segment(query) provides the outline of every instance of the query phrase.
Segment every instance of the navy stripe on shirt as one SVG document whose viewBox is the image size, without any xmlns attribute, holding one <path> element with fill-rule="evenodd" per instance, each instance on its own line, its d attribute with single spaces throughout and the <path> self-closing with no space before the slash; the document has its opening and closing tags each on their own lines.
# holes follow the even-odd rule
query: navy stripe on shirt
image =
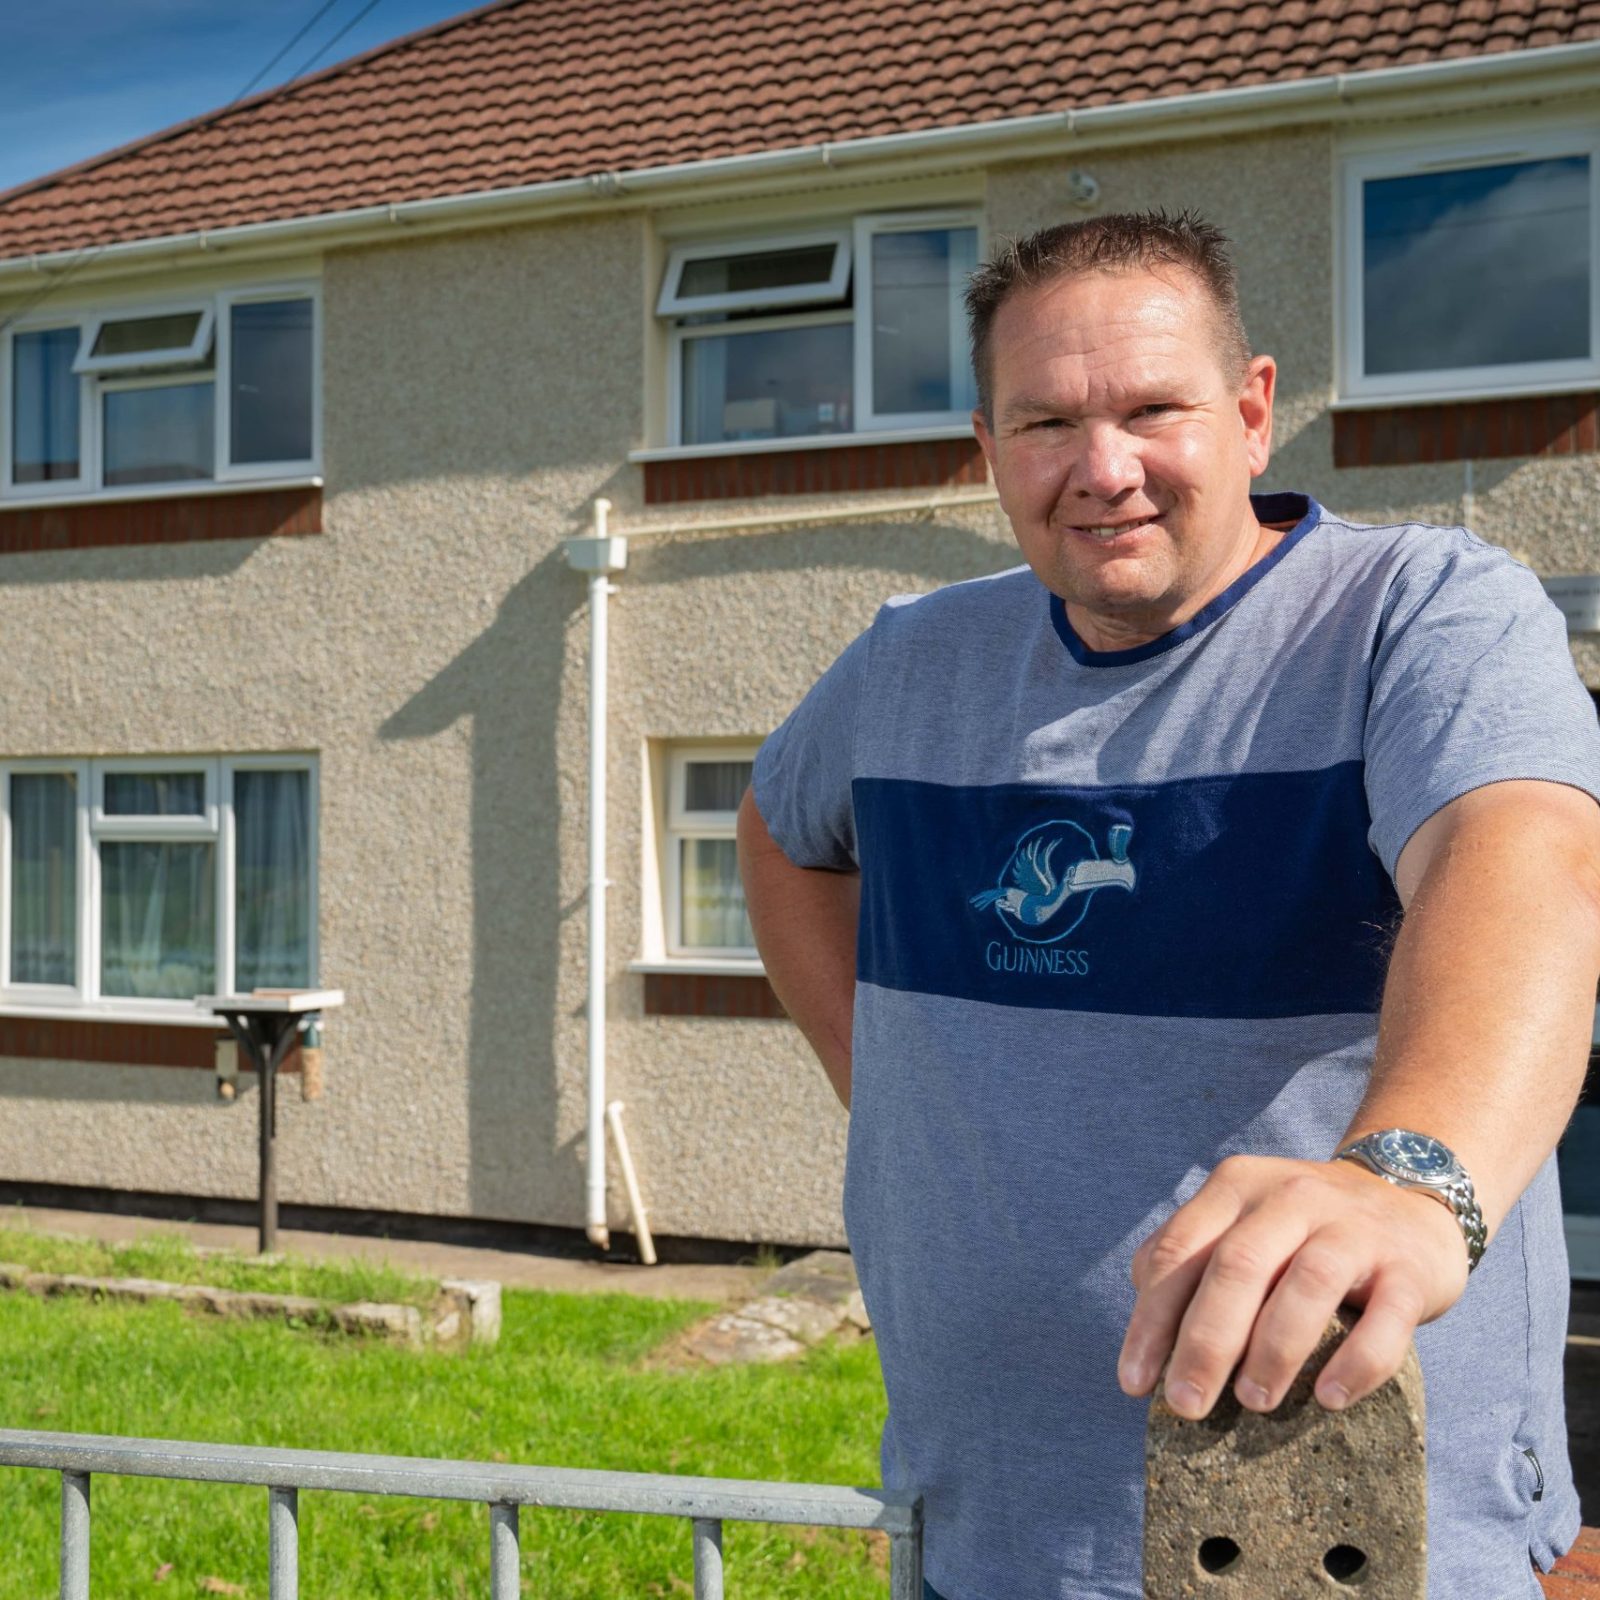
<svg viewBox="0 0 1600 1600">
<path fill-rule="evenodd" d="M 1350 761 L 1318 770 L 1252 773 L 1121 787 L 955 786 L 894 779 L 855 779 L 852 790 L 863 878 L 857 978 L 880 987 L 1024 1007 L 1147 1016 L 1250 1018 L 1376 1012 L 1399 904 L 1391 881 L 1370 847 L 1362 762 Z"/>
</svg>

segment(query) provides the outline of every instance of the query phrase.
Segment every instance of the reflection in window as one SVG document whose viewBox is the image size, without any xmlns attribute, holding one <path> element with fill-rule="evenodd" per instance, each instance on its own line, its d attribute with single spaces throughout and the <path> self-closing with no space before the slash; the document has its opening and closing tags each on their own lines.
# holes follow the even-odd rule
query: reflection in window
<svg viewBox="0 0 1600 1600">
<path fill-rule="evenodd" d="M 304 461 L 313 455 L 312 420 L 313 349 L 312 330 L 313 303 L 307 298 L 236 304 L 231 308 L 230 401 L 231 429 L 229 459 L 235 465 Z"/>
<path fill-rule="evenodd" d="M 101 897 L 101 993 L 111 997 L 189 999 L 215 990 L 215 932 L 214 848 L 211 843 L 183 842 L 105 841 L 100 846 Z"/>
<path fill-rule="evenodd" d="M 11 952 L 9 982 L 69 986 L 76 984 L 77 852 L 77 779 L 73 773 L 15 773 L 10 780 L 11 856 Z"/>
<path fill-rule="evenodd" d="M 309 987 L 311 982 L 310 775 L 306 769 L 240 770 L 234 774 L 234 802 L 236 825 L 235 870 L 236 988 L 244 993 L 260 987 Z"/>
<path fill-rule="evenodd" d="M 212 478 L 214 457 L 213 400 L 214 383 L 207 381 L 105 391 L 103 400 L 104 454 L 103 483 L 108 486 L 200 480 Z"/>
<path fill-rule="evenodd" d="M 80 476 L 79 442 L 80 434 L 79 398 L 80 384 L 72 369 L 79 339 L 79 329 L 71 327 L 16 334 L 12 347 L 12 481 L 19 484 L 74 480 Z"/>
<path fill-rule="evenodd" d="M 961 305 L 967 276 L 976 268 L 977 236 L 975 228 L 883 232 L 871 241 L 873 410 L 877 415 L 949 413 L 970 410 L 976 401 Z"/>
<path fill-rule="evenodd" d="M 747 912 L 744 891 L 738 868 L 736 842 L 726 838 L 689 838 L 681 841 L 681 889 L 682 911 L 681 944 L 685 950 L 753 949 L 755 943 Z"/>
<path fill-rule="evenodd" d="M 168 816 L 202 816 L 205 809 L 205 773 L 196 771 L 162 772 L 109 771 L 103 779 L 103 809 L 107 816 L 147 817 Z"/>
<path fill-rule="evenodd" d="M 852 336 L 848 321 L 736 332 L 732 331 L 683 339 L 682 442 L 705 443 L 850 431 L 851 424 Z"/>
<path fill-rule="evenodd" d="M 1363 369 L 1368 376 L 1580 359 L 1590 356 L 1590 181 L 1588 156 L 1565 157 L 1367 180 L 1363 186 Z"/>
</svg>

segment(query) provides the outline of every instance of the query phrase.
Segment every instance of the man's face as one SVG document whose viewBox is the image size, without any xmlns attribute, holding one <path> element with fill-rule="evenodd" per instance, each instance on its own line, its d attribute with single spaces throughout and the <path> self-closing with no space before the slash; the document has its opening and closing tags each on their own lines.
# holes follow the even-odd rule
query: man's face
<svg viewBox="0 0 1600 1600">
<path fill-rule="evenodd" d="M 1270 357 L 1255 357 L 1243 380 L 1224 358 L 1212 299 L 1202 284 L 1185 271 L 1085 273 L 1016 292 L 1002 304 L 991 330 L 993 428 L 978 413 L 973 420 L 1023 555 L 1043 583 L 1066 601 L 1075 626 L 1093 648 L 1124 648 L 1167 633 L 1225 588 L 1272 544 L 1250 512 L 1249 484 L 1268 464 L 1275 366 Z"/>
</svg>

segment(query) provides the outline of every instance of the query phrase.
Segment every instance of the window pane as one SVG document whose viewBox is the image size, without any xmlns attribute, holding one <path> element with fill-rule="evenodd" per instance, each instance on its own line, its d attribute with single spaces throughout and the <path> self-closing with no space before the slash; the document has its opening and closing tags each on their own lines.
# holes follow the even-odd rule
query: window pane
<svg viewBox="0 0 1600 1600">
<path fill-rule="evenodd" d="M 101 991 L 107 996 L 188 999 L 215 990 L 214 846 L 208 842 L 102 842 L 100 848 L 102 913 Z"/>
<path fill-rule="evenodd" d="M 80 334 L 76 327 L 18 334 L 13 341 L 12 416 L 12 479 L 19 484 L 76 479 L 79 475 L 79 403 L 80 381 L 71 371 Z"/>
<path fill-rule="evenodd" d="M 11 850 L 11 983 L 73 985 L 76 981 L 76 826 L 77 786 L 74 774 L 14 774 L 10 781 Z"/>
<path fill-rule="evenodd" d="M 111 357 L 185 350 L 192 345 L 202 317 L 201 311 L 121 319 L 102 322 L 90 353 L 92 357 Z"/>
<path fill-rule="evenodd" d="M 683 443 L 702 443 L 850 431 L 851 423 L 852 337 L 848 322 L 691 338 L 683 340 Z"/>
<path fill-rule="evenodd" d="M 1600 1105 L 1580 1104 L 1569 1123 L 1558 1150 L 1558 1166 L 1563 1209 L 1567 1214 L 1600 1215 Z"/>
<path fill-rule="evenodd" d="M 230 459 L 234 464 L 301 461 L 312 458 L 312 300 L 302 298 L 284 301 L 238 304 L 231 308 L 231 432 Z"/>
<path fill-rule="evenodd" d="M 303 770 L 237 771 L 234 777 L 236 837 L 235 895 L 236 987 L 242 993 L 258 988 L 310 987 L 310 916 L 309 773 Z"/>
<path fill-rule="evenodd" d="M 681 298 L 759 291 L 814 284 L 826 284 L 831 277 L 839 246 L 827 243 L 695 259 L 683 263 L 677 294 Z"/>
<path fill-rule="evenodd" d="M 729 839 L 686 839 L 681 841 L 681 890 L 682 912 L 681 947 L 688 948 L 754 949 L 754 939 L 746 910 L 745 897 L 737 866 L 736 841 Z"/>
<path fill-rule="evenodd" d="M 753 762 L 748 760 L 726 761 L 691 761 L 686 764 L 684 809 L 696 812 L 732 812 L 736 811 L 749 784 L 753 769 Z"/>
<path fill-rule="evenodd" d="M 104 395 L 104 481 L 107 486 L 209 479 L 213 476 L 214 447 L 213 424 L 214 384 L 210 382 L 110 391 Z"/>
<path fill-rule="evenodd" d="M 167 816 L 199 816 L 204 814 L 205 776 L 202 772 L 149 773 L 143 772 L 107 772 L 104 779 L 103 809 L 106 815 L 146 817 Z"/>
<path fill-rule="evenodd" d="M 872 237 L 872 332 L 873 410 L 879 415 L 967 412 L 976 400 L 963 313 L 963 298 L 967 277 L 976 267 L 977 235 L 974 228 L 882 233 Z"/>
<path fill-rule="evenodd" d="M 1366 181 L 1363 187 L 1364 262 L 1363 305 L 1365 372 L 1372 375 L 1584 358 L 1590 354 L 1589 158 L 1572 157 Z"/>
</svg>

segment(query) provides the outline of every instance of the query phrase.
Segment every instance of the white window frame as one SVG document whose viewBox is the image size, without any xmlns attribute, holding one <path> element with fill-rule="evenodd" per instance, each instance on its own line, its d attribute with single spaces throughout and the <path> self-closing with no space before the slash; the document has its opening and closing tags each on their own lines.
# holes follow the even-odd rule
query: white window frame
<svg viewBox="0 0 1600 1600">
<path fill-rule="evenodd" d="M 841 299 L 849 288 L 849 272 L 854 269 L 854 304 L 849 308 L 712 323 L 669 326 L 667 371 L 667 436 L 671 450 L 735 453 L 741 448 L 803 448 L 819 440 L 834 443 L 849 437 L 868 444 L 884 433 L 955 429 L 965 432 L 970 426 L 970 410 L 921 413 L 874 413 L 871 408 L 871 241 L 877 234 L 938 228 L 973 228 L 977 236 L 977 258 L 982 261 L 987 244 L 982 211 L 965 206 L 858 215 L 846 226 L 804 234 L 728 236 L 671 246 L 657 307 L 658 317 L 684 316 L 714 310 L 776 306 L 783 291 L 761 291 L 755 297 L 700 297 L 685 301 L 675 294 L 684 260 L 769 248 L 781 242 L 816 241 L 838 236 L 851 242 L 838 256 L 845 266 L 829 299 Z M 852 325 L 852 427 L 825 434 L 785 436 L 756 441 L 685 442 L 683 426 L 683 346 L 687 339 L 846 323 Z M 952 350 L 966 351 L 967 343 L 963 298 L 957 294 L 950 304 Z M 736 298 L 738 305 L 720 306 L 714 301 Z"/>
<path fill-rule="evenodd" d="M 856 431 L 863 433 L 969 423 L 972 409 L 914 413 L 879 413 L 873 407 L 871 253 L 873 240 L 880 235 L 941 229 L 973 228 L 977 235 L 976 260 L 983 260 L 985 244 L 981 218 L 970 212 L 947 210 L 867 215 L 855 219 L 856 267 L 854 306 L 856 320 L 854 396 Z M 953 295 L 948 311 L 951 360 L 958 360 L 957 352 L 967 352 L 968 340 L 962 294 Z"/>
<path fill-rule="evenodd" d="M 101 380 L 90 393 L 97 412 L 91 427 L 97 479 L 109 494 L 171 485 L 189 487 L 214 481 L 208 477 L 144 480 L 126 484 L 105 484 L 104 438 L 104 403 L 107 396 L 115 393 L 144 392 L 164 388 L 209 385 L 213 391 L 212 445 L 215 462 L 216 417 L 218 408 L 214 370 L 209 369 L 181 372 L 160 371 L 144 376 L 121 375 Z"/>
<path fill-rule="evenodd" d="M 795 316 L 743 319 L 735 323 L 716 323 L 672 328 L 668 364 L 669 400 L 668 409 L 670 436 L 676 441 L 682 441 L 683 419 L 683 354 L 685 342 L 699 338 L 737 336 L 762 332 L 810 327 L 852 325 L 854 318 L 848 309 L 840 311 L 803 313 Z M 837 432 L 846 435 L 858 432 L 852 420 L 852 428 Z M 800 441 L 810 436 L 797 435 L 793 437 Z M 854 419 L 854 400 L 852 396 L 852 419 Z M 775 439 L 787 437 L 778 434 Z"/>
<path fill-rule="evenodd" d="M 1593 385 L 1600 377 L 1600 128 L 1589 126 L 1506 128 L 1499 133 L 1447 140 L 1425 136 L 1373 146 L 1364 142 L 1348 149 L 1341 159 L 1339 181 L 1337 370 L 1340 401 L 1392 403 L 1554 392 Z M 1586 358 L 1410 372 L 1368 377 L 1364 372 L 1363 187 L 1368 180 L 1579 155 L 1589 157 L 1590 201 L 1590 352 Z"/>
<path fill-rule="evenodd" d="M 206 302 L 215 317 L 215 359 L 206 371 L 174 372 L 160 367 L 141 376 L 129 371 L 79 374 L 79 478 L 27 484 L 13 483 L 13 342 L 16 335 L 76 326 L 86 335 L 102 320 L 195 309 L 197 301 L 140 303 L 97 308 L 70 315 L 58 311 L 23 320 L 0 332 L 0 504 L 58 498 L 115 500 L 161 492 L 192 493 L 211 485 L 265 484 L 319 477 L 322 470 L 322 369 L 323 329 L 321 286 L 316 280 L 298 279 L 256 283 L 215 291 Z M 234 465 L 229 460 L 231 419 L 231 307 L 238 302 L 308 299 L 312 307 L 312 437 L 310 458 L 299 461 Z M 206 380 L 214 384 L 212 473 L 210 477 L 136 485 L 104 484 L 102 394 L 114 388 L 148 387 Z M 137 359 L 148 367 L 148 356 Z"/>
<path fill-rule="evenodd" d="M 100 987 L 101 843 L 125 841 L 194 841 L 214 844 L 215 981 L 218 992 L 232 992 L 236 977 L 234 777 L 240 770 L 300 770 L 308 772 L 309 958 L 311 985 L 315 988 L 320 970 L 319 907 L 319 760 L 312 754 L 255 754 L 226 757 L 177 756 L 91 759 L 33 759 L 0 762 L 0 1011 L 41 1009 L 131 1020 L 193 1019 L 205 1014 L 191 1001 L 102 995 Z M 11 775 L 26 773 L 71 773 L 77 779 L 76 984 L 70 986 L 12 984 Z M 103 804 L 106 775 L 127 772 L 202 772 L 205 780 L 203 813 L 178 817 L 106 815 Z"/>
<path fill-rule="evenodd" d="M 844 226 L 804 232 L 677 244 L 670 249 L 657 308 L 657 315 L 677 316 L 724 311 L 824 304 L 842 299 L 847 289 L 851 265 L 851 233 Z M 829 244 L 836 250 L 829 278 L 813 283 L 703 295 L 685 295 L 680 288 L 684 269 L 691 262 L 730 256 L 749 255 Z"/>
<path fill-rule="evenodd" d="M 76 375 L 108 375 L 144 371 L 153 371 L 180 365 L 195 366 L 207 360 L 216 321 L 215 304 L 209 301 L 191 301 L 177 304 L 158 304 L 98 312 L 83 322 L 78 355 L 72 368 Z M 196 313 L 199 317 L 195 332 L 186 345 L 118 355 L 94 356 L 92 351 L 105 324 Z"/>
<path fill-rule="evenodd" d="M 698 960 L 758 960 L 756 946 L 688 946 L 682 943 L 682 884 L 681 843 L 694 839 L 735 839 L 737 812 L 698 812 L 688 810 L 685 802 L 688 766 L 693 762 L 753 761 L 760 744 L 673 745 L 668 752 L 667 797 L 663 850 L 664 946 L 668 961 L 689 965 Z"/>
<path fill-rule="evenodd" d="M 322 350 L 323 328 L 319 292 L 303 295 L 286 291 L 285 285 L 262 287 L 254 286 L 223 291 L 217 296 L 218 307 L 215 374 L 217 386 L 215 464 L 215 477 L 218 482 L 245 482 L 263 478 L 274 479 L 321 471 L 322 405 Z M 311 460 L 236 464 L 231 461 L 232 394 L 231 389 L 232 349 L 232 311 L 235 305 L 278 301 L 306 297 L 312 302 L 311 360 L 312 387 L 311 404 Z"/>
<path fill-rule="evenodd" d="M 0 998 L 14 1004 L 53 1006 L 80 1006 L 86 1001 L 88 989 L 91 888 L 87 878 L 87 861 L 94 852 L 88 836 L 90 763 L 84 760 L 42 760 L 11 761 L 0 765 L 0 881 L 4 891 L 0 898 Z M 14 774 L 72 775 L 76 781 L 75 929 L 74 954 L 76 981 L 73 985 L 17 984 L 11 982 L 13 896 L 11 882 L 12 840 L 11 780 Z"/>
<path fill-rule="evenodd" d="M 15 327 L 0 334 L 0 501 L 9 496 L 30 499 L 62 495 L 80 496 L 99 478 L 94 452 L 99 426 L 88 414 L 84 379 L 79 378 L 78 406 L 79 412 L 78 449 L 79 472 L 76 478 L 40 481 L 36 483 L 13 483 L 14 336 L 21 333 L 41 333 L 71 329 L 78 330 L 81 344 L 81 319 L 58 315 L 18 323 Z"/>
</svg>

